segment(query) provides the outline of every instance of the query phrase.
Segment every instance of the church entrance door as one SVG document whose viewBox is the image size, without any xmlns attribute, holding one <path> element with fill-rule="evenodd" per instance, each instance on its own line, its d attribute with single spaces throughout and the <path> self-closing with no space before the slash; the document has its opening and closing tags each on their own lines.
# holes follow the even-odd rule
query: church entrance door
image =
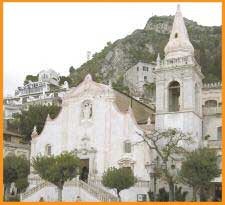
<svg viewBox="0 0 225 205">
<path fill-rule="evenodd" d="M 89 181 L 88 180 L 89 168 L 89 159 L 81 159 L 81 169 L 80 180 L 84 181 L 85 182 Z"/>
</svg>

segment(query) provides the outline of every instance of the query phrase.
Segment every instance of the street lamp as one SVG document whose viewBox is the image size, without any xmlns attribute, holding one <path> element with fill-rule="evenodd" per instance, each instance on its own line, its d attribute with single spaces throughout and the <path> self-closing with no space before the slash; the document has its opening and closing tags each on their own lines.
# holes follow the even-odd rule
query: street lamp
<svg viewBox="0 0 225 205">
<path fill-rule="evenodd" d="M 171 177 L 172 183 L 172 187 L 171 200 L 175 200 L 175 190 L 174 190 L 175 188 L 174 183 L 174 179 L 177 175 L 177 172 L 175 164 L 171 164 L 171 167 L 170 165 L 168 169 L 167 164 L 168 161 L 163 161 L 162 165 L 161 166 L 162 170 L 168 175 Z"/>
<path fill-rule="evenodd" d="M 173 184 L 173 200 L 175 200 L 175 191 L 174 180 L 177 175 L 177 172 L 176 167 L 173 163 L 170 168 L 169 173 L 172 178 Z"/>
<path fill-rule="evenodd" d="M 80 168 L 78 166 L 76 169 L 76 173 L 77 177 L 76 175 L 77 179 L 78 180 L 79 180 L 80 174 Z"/>
<path fill-rule="evenodd" d="M 158 165 L 155 161 L 154 159 L 151 164 L 148 162 L 145 164 L 145 167 L 150 177 L 150 180 L 153 179 L 153 201 L 157 200 L 156 199 L 156 186 L 157 174 L 156 169 Z"/>
<path fill-rule="evenodd" d="M 163 171 L 167 170 L 167 162 L 165 161 L 163 161 L 161 165 L 162 170 L 165 170 Z"/>
</svg>

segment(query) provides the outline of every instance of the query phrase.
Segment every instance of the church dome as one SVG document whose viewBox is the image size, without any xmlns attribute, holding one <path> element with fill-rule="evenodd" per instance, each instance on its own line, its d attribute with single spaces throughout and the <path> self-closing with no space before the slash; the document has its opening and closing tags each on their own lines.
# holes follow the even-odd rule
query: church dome
<svg viewBox="0 0 225 205">
<path fill-rule="evenodd" d="M 171 32 L 169 41 L 166 46 L 164 50 L 165 54 L 165 58 L 168 59 L 181 57 L 190 56 L 190 55 L 193 56 L 194 54 L 194 49 L 189 39 L 188 35 L 184 22 L 181 11 L 180 10 L 180 6 L 178 5 L 174 20 L 172 30 Z"/>
</svg>

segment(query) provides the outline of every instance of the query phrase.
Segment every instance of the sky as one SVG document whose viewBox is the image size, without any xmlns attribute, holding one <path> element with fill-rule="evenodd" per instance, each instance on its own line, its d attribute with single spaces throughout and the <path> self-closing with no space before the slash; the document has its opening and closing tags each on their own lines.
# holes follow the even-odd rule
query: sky
<svg viewBox="0 0 225 205">
<path fill-rule="evenodd" d="M 37 75 L 42 69 L 53 69 L 62 75 L 68 75 L 70 66 L 77 68 L 87 61 L 87 50 L 93 54 L 102 50 L 108 41 L 113 42 L 119 39 L 123 38 L 137 29 L 143 29 L 148 19 L 154 15 L 175 15 L 177 3 L 148 3 L 4 3 L 3 24 L 3 70 L 4 96 L 8 95 L 12 95 L 17 87 L 22 85 L 26 75 L 30 74 Z M 221 3 L 180 3 L 183 16 L 204 26 L 220 26 L 222 23 L 222 10 Z"/>
</svg>

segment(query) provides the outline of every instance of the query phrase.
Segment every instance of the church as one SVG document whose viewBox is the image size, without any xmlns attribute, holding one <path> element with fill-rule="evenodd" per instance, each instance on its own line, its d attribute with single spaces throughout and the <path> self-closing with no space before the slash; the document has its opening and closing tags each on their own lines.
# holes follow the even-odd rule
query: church
<svg viewBox="0 0 225 205">
<path fill-rule="evenodd" d="M 152 182 L 146 169 L 145 165 L 153 160 L 153 155 L 145 145 L 137 143 L 142 140 L 140 135 L 147 131 L 155 129 L 163 130 L 170 128 L 176 128 L 186 133 L 191 133 L 195 141 L 193 148 L 208 145 L 218 149 L 218 155 L 222 155 L 219 148 L 221 144 L 221 108 L 221 83 L 203 85 L 203 76 L 201 69 L 194 56 L 194 48 L 190 42 L 179 5 L 178 6 L 169 40 L 164 50 L 166 56 L 162 60 L 158 54 L 154 71 L 156 90 L 156 99 L 155 108 L 146 105 L 133 98 L 115 90 L 109 85 L 101 84 L 93 81 L 91 75 L 87 75 L 79 85 L 67 91 L 62 100 L 62 109 L 55 119 L 47 117 L 43 131 L 39 135 L 34 127 L 32 135 L 30 159 L 40 154 L 45 155 L 57 155 L 65 151 L 73 151 L 83 162 L 80 179 L 75 179 L 65 184 L 63 191 L 63 201 L 75 201 L 78 195 L 84 201 L 117 201 L 114 191 L 106 188 L 101 184 L 101 178 L 105 170 L 111 167 L 126 167 L 132 170 L 137 178 L 135 186 L 121 192 L 122 201 L 137 201 L 138 197 L 146 196 Z M 42 180 L 31 167 L 29 178 L 30 185 L 25 193 L 21 194 L 21 201 L 38 201 L 42 197 L 47 201 L 57 201 L 57 191 L 56 187 Z M 204 137 L 208 135 L 212 136 L 206 143 Z M 221 178 L 215 179 L 215 183 L 221 183 Z M 216 146 L 214 141 L 220 141 L 220 145 Z"/>
</svg>

